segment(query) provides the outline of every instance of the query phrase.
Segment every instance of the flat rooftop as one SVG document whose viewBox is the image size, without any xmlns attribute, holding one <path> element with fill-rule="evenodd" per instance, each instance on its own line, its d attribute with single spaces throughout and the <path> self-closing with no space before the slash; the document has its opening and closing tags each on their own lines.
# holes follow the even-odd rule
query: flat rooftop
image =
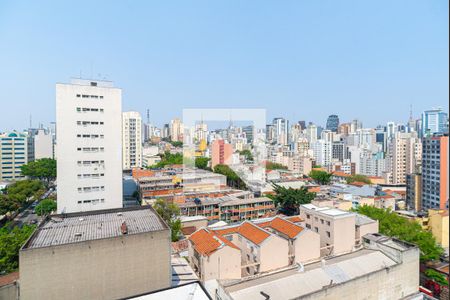
<svg viewBox="0 0 450 300">
<path fill-rule="evenodd" d="M 151 206 L 144 206 L 142 207 L 137 207 L 110 209 L 86 212 L 63 214 L 53 215 L 46 218 L 39 226 L 22 248 L 23 250 L 68 244 L 108 238 L 112 238 L 124 235 L 120 229 L 124 221 L 127 226 L 127 235 L 164 230 L 168 230 L 167 226 L 157 214 Z"/>
<path fill-rule="evenodd" d="M 330 286 L 330 282 L 337 284 L 353 280 L 360 277 L 398 264 L 380 251 L 364 249 L 359 251 L 325 260 L 325 265 L 320 262 L 305 265 L 302 273 L 297 268 L 293 268 L 264 276 L 255 279 L 245 280 L 237 283 L 229 282 L 223 282 L 226 291 L 234 300 L 261 300 L 261 291 L 270 296 L 270 299 L 292 299 L 314 293 Z"/>
</svg>

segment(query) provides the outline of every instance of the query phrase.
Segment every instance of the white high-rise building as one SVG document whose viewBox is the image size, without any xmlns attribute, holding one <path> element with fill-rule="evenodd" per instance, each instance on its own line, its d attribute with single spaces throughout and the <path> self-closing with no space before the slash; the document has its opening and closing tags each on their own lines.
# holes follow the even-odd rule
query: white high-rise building
<svg viewBox="0 0 450 300">
<path fill-rule="evenodd" d="M 133 111 L 123 112 L 122 117 L 122 168 L 125 170 L 130 170 L 137 167 L 139 168 L 142 167 L 142 119 L 140 113 Z"/>
<path fill-rule="evenodd" d="M 53 158 L 53 139 L 52 135 L 48 132 L 41 128 L 42 129 L 38 129 L 38 130 L 34 136 L 34 158 L 35 160 L 45 158 Z"/>
<path fill-rule="evenodd" d="M 57 139 L 58 143 L 57 152 L 57 183 L 58 187 L 57 206 L 58 213 L 65 213 L 122 207 L 122 126 L 121 89 L 113 87 L 113 82 L 81 79 L 73 79 L 70 84 L 56 84 L 56 105 Z"/>
</svg>

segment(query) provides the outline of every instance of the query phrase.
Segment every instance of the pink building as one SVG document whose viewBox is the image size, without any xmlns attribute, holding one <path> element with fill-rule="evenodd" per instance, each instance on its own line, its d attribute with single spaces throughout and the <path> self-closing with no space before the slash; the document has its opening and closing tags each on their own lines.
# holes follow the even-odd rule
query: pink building
<svg viewBox="0 0 450 300">
<path fill-rule="evenodd" d="M 212 165 L 213 169 L 216 165 L 220 164 L 224 164 L 227 165 L 231 163 L 233 151 L 232 146 L 231 144 L 227 144 L 224 140 L 216 140 L 212 142 L 211 150 L 212 148 L 212 153 L 211 157 Z"/>
</svg>

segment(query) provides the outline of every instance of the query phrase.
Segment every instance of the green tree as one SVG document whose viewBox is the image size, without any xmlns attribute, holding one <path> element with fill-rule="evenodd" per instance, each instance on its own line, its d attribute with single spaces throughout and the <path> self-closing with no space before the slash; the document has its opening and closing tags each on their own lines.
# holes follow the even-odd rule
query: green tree
<svg viewBox="0 0 450 300">
<path fill-rule="evenodd" d="M 168 165 L 179 165 L 183 164 L 183 155 L 180 153 L 171 154 L 169 151 L 164 152 L 166 153 L 160 155 L 161 157 L 161 161 L 156 164 L 149 167 L 150 169 L 159 168 L 163 168 Z"/>
<path fill-rule="evenodd" d="M 56 160 L 48 158 L 42 158 L 44 159 L 39 159 L 35 161 L 30 162 L 26 164 L 21 167 L 21 174 L 27 176 L 33 179 L 38 179 L 44 183 L 47 188 L 50 184 L 50 182 L 56 179 Z"/>
<path fill-rule="evenodd" d="M 208 163 L 210 160 L 210 158 L 204 157 L 197 157 L 195 160 L 195 167 L 201 169 L 206 169 L 204 170 L 211 169 L 208 167 Z"/>
<path fill-rule="evenodd" d="M 382 234 L 400 239 L 417 245 L 421 251 L 421 261 L 427 261 L 439 259 L 443 253 L 443 249 L 436 241 L 431 232 L 424 230 L 419 223 L 407 219 L 389 210 L 377 208 L 376 207 L 364 205 L 358 208 L 357 212 L 379 221 L 379 230 Z"/>
<path fill-rule="evenodd" d="M 350 176 L 346 178 L 347 183 L 358 182 L 362 182 L 367 184 L 371 184 L 371 181 L 367 176 L 359 174 L 355 174 Z"/>
<path fill-rule="evenodd" d="M 181 229 L 181 221 L 179 218 L 180 213 L 180 209 L 177 205 L 173 203 L 169 203 L 162 199 L 157 199 L 153 205 L 153 206 L 156 211 L 160 216 L 169 226 L 171 230 L 171 238 L 173 242 L 178 241 Z"/>
<path fill-rule="evenodd" d="M 7 187 L 6 192 L 8 198 L 21 204 L 24 204 L 26 200 L 34 196 L 35 197 L 41 195 L 43 189 L 43 185 L 40 181 L 36 180 L 22 180 L 16 182 L 12 184 Z"/>
<path fill-rule="evenodd" d="M 318 183 L 318 184 L 323 185 L 329 184 L 331 182 L 331 178 L 332 174 L 325 171 L 317 170 L 313 170 L 309 173 L 309 177 L 310 177 Z"/>
<path fill-rule="evenodd" d="M 250 150 L 246 149 L 245 150 L 239 151 L 239 154 L 245 157 L 245 160 L 249 162 L 253 162 L 254 158 L 252 152 Z"/>
<path fill-rule="evenodd" d="M 220 174 L 225 175 L 227 179 L 227 185 L 238 189 L 247 189 L 247 187 L 245 183 L 229 166 L 221 164 L 219 164 L 214 167 L 214 172 Z"/>
<path fill-rule="evenodd" d="M 39 216 L 43 216 L 48 215 L 52 212 L 56 210 L 57 206 L 55 201 L 52 199 L 45 199 L 41 201 L 40 201 L 38 205 L 35 208 L 36 214 Z"/>
<path fill-rule="evenodd" d="M 169 142 L 175 147 L 178 148 L 183 146 L 183 142 L 179 141 L 173 141 Z"/>
<path fill-rule="evenodd" d="M 4 215 L 9 212 L 12 212 L 17 210 L 21 207 L 21 203 L 18 201 L 12 199 L 5 195 L 0 194 L 0 215 Z"/>
<path fill-rule="evenodd" d="M 19 250 L 33 232 L 36 226 L 32 225 L 25 225 L 20 228 L 16 226 L 12 229 L 10 228 L 10 224 L 5 224 L 0 230 L 0 274 L 5 273 L 9 273 L 17 270 L 19 261 Z"/>
<path fill-rule="evenodd" d="M 295 215 L 299 213 L 299 205 L 311 203 L 310 202 L 314 199 L 316 195 L 315 193 L 308 192 L 308 189 L 306 187 L 302 187 L 299 189 L 287 188 L 280 186 L 276 184 L 273 184 L 275 195 L 270 195 L 269 197 L 274 200 L 275 205 L 281 213 L 288 215 Z"/>
<path fill-rule="evenodd" d="M 266 169 L 269 170 L 286 170 L 289 169 L 285 166 L 281 164 L 271 162 L 267 161 L 269 162 L 266 162 Z"/>
<path fill-rule="evenodd" d="M 425 271 L 425 275 L 429 278 L 433 280 L 442 286 L 448 286 L 449 283 L 444 275 L 437 271 L 432 269 L 428 269 Z"/>
</svg>

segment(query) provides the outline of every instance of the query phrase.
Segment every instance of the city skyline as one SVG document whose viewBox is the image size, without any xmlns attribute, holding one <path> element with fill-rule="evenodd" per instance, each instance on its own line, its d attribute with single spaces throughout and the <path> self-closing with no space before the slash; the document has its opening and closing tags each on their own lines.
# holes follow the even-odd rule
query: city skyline
<svg viewBox="0 0 450 300">
<path fill-rule="evenodd" d="M 415 118 L 419 118 L 422 111 L 439 106 L 448 112 L 448 2 L 401 2 L 353 3 L 342 1 L 324 6 L 314 3 L 286 3 L 282 6 L 269 3 L 224 4 L 216 3 L 210 5 L 160 4 L 132 4 L 125 10 L 119 6 L 89 3 L 90 10 L 86 11 L 83 4 L 72 8 L 69 15 L 61 5 L 3 2 L 0 6 L 0 35 L 5 44 L 0 61 L 5 71 L 0 78 L 9 109 L 23 112 L 20 116 L 9 114 L 2 117 L 0 127 L 4 130 L 22 130 L 28 126 L 31 113 L 34 127 L 55 121 L 54 98 L 54 85 L 78 76 L 112 80 L 123 92 L 123 111 L 136 110 L 143 115 L 148 108 L 152 122 L 160 126 L 181 115 L 183 108 L 263 108 L 269 111 L 268 120 L 280 116 L 292 121 L 305 120 L 324 126 L 329 115 L 336 113 L 343 122 L 358 118 L 369 128 L 390 121 L 407 122 L 411 104 Z M 115 22 L 119 18 L 128 22 Z"/>
</svg>

